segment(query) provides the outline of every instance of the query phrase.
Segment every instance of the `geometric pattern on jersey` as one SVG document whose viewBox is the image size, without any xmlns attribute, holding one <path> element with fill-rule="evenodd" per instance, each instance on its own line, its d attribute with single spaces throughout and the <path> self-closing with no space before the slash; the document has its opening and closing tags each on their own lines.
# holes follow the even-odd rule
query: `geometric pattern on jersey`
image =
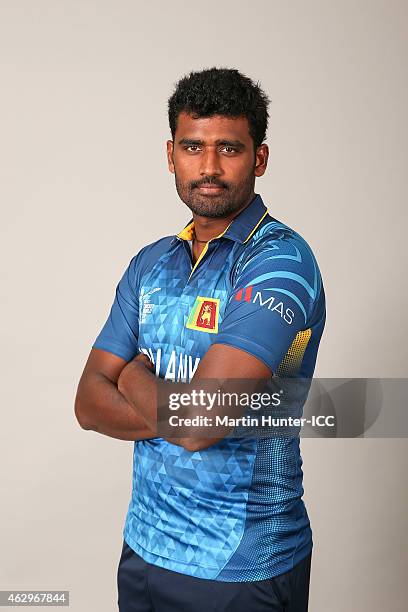
<svg viewBox="0 0 408 612">
<path fill-rule="evenodd" d="M 312 378 L 325 321 L 325 296 L 319 269 L 311 248 L 297 232 L 270 216 L 258 194 L 248 207 L 236 216 L 224 232 L 207 243 L 194 267 L 188 242 L 195 229 L 192 221 L 178 235 L 165 237 L 143 248 L 131 261 L 118 285 L 110 315 L 93 346 L 111 352 L 129 362 L 138 352 L 145 352 L 154 363 L 156 375 L 173 381 L 190 381 L 201 359 L 213 343 L 227 344 L 251 354 L 265 363 L 274 374 Z M 206 579 L 237 582 L 265 579 L 287 572 L 312 549 L 312 532 L 304 503 L 299 438 L 257 438 L 227 436 L 214 445 L 196 452 L 190 452 L 159 437 L 134 442 L 133 485 L 124 531 L 125 541 L 147 562 L 174 571 Z M 217 303 L 218 330 L 208 331 L 193 324 L 199 299 Z"/>
<path fill-rule="evenodd" d="M 217 579 L 231 582 L 240 581 L 242 574 L 250 575 L 253 581 L 266 579 L 286 572 L 288 565 L 288 555 L 293 555 L 295 564 L 311 551 L 312 534 L 308 517 L 304 504 L 298 502 L 299 494 L 303 494 L 303 488 L 299 489 L 298 479 L 302 478 L 302 461 L 299 450 L 299 438 L 259 438 L 250 491 L 246 511 L 246 522 L 244 528 L 244 534 L 236 551 L 219 575 Z M 254 546 L 255 541 L 263 544 L 260 546 Z M 273 563 L 271 566 L 271 555 L 273 555 Z"/>
<path fill-rule="evenodd" d="M 239 440 L 230 440 L 209 453 L 201 451 L 192 453 L 171 444 L 164 445 L 157 440 L 152 443 L 143 442 L 139 445 L 141 460 L 136 463 L 134 477 L 136 483 L 143 482 L 144 486 L 135 487 L 134 502 L 128 516 L 125 530 L 126 538 L 145 560 L 179 572 L 180 558 L 194 576 L 206 578 L 215 576 L 226 563 L 236 549 L 242 536 L 243 521 L 254 460 L 254 441 L 249 439 L 244 442 Z M 151 499 L 159 499 L 162 503 L 151 504 Z M 171 559 L 178 559 L 173 565 Z"/>
</svg>

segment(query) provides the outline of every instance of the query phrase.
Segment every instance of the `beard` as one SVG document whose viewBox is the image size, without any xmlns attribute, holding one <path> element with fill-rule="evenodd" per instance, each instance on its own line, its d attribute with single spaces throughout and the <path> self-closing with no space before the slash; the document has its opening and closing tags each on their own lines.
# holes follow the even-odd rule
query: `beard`
<svg viewBox="0 0 408 612">
<path fill-rule="evenodd" d="M 175 172 L 175 182 L 177 192 L 180 198 L 188 207 L 192 212 L 199 216 L 210 218 L 221 218 L 226 217 L 244 207 L 250 200 L 254 193 L 255 177 L 253 172 L 237 184 L 227 183 L 215 177 L 206 177 L 196 181 L 182 183 Z M 212 184 L 223 188 L 221 192 L 213 195 L 200 194 L 198 187 L 204 184 Z"/>
</svg>

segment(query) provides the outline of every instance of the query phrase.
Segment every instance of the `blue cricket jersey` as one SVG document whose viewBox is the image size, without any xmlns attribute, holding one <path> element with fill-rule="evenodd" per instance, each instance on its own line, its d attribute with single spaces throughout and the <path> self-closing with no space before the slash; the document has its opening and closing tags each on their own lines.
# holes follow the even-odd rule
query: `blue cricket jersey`
<svg viewBox="0 0 408 612">
<path fill-rule="evenodd" d="M 115 298 L 108 320 L 93 345 L 129 361 L 139 352 L 147 353 L 155 365 L 156 375 L 171 381 L 189 381 L 212 343 L 227 344 L 250 353 L 261 360 L 278 376 L 313 377 L 318 347 L 325 323 L 325 296 L 319 268 L 310 247 L 297 232 L 270 216 L 261 198 L 258 194 L 221 234 L 207 243 L 197 262 L 193 265 L 188 241 L 193 238 L 194 222 L 190 222 L 178 235 L 165 237 L 143 248 L 131 261 L 118 285 Z M 135 442 L 132 494 L 123 535 L 129 546 L 147 562 L 174 571 L 206 579 L 235 582 L 263 580 L 287 572 L 312 550 L 312 535 L 308 515 L 302 500 L 303 490 L 299 437 L 243 438 L 226 438 L 203 450 L 191 452 L 158 437 Z"/>
</svg>

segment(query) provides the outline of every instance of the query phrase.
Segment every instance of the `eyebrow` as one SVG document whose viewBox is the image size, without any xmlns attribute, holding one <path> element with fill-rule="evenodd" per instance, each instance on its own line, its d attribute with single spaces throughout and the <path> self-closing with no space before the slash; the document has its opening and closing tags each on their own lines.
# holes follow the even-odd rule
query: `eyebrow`
<svg viewBox="0 0 408 612">
<path fill-rule="evenodd" d="M 222 145 L 227 146 L 233 147 L 240 150 L 245 149 L 245 144 L 238 140 L 234 140 L 220 139 L 214 142 L 218 146 Z M 206 144 L 204 141 L 199 139 L 194 139 L 182 138 L 177 144 L 189 146 L 192 145 L 197 145 L 201 146 Z"/>
</svg>

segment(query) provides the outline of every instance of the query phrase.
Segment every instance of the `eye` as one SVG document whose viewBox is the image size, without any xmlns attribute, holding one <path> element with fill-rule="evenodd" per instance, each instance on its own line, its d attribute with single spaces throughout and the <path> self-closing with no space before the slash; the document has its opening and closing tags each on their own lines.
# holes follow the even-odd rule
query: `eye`
<svg viewBox="0 0 408 612">
<path fill-rule="evenodd" d="M 186 151 L 191 152 L 199 152 L 197 151 L 201 150 L 199 145 L 188 145 L 184 147 Z"/>
<path fill-rule="evenodd" d="M 236 148 L 232 146 L 225 145 L 221 148 L 221 152 L 222 151 L 228 154 L 232 154 L 237 152 L 237 150 Z"/>
</svg>

